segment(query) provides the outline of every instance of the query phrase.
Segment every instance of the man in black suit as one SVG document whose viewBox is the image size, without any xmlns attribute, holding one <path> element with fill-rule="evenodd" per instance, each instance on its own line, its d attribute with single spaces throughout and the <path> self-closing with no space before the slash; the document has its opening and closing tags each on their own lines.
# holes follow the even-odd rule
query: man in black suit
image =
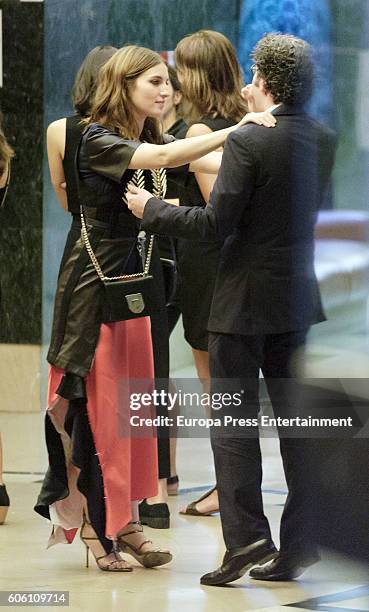
<svg viewBox="0 0 369 612">
<path fill-rule="evenodd" d="M 143 228 L 151 232 L 201 240 L 220 238 L 224 241 L 209 320 L 209 352 L 213 389 L 220 390 L 225 379 L 242 381 L 247 392 L 243 408 L 246 416 L 256 416 L 258 411 L 258 382 L 260 369 L 264 376 L 275 415 L 281 415 L 288 402 L 288 390 L 282 382 L 291 377 L 290 363 L 296 351 L 302 351 L 310 325 L 325 320 L 314 270 L 314 223 L 334 163 L 335 139 L 331 131 L 309 118 L 302 110 L 312 90 L 313 69 L 309 45 L 296 37 L 271 33 L 260 40 L 254 51 L 253 81 L 246 91 L 256 111 L 271 111 L 277 118 L 276 128 L 271 129 L 251 124 L 239 128 L 227 138 L 220 171 L 207 207 L 173 207 L 134 187 L 128 198 L 130 208 L 136 216 L 143 218 Z M 263 508 L 261 490 L 262 466 L 258 436 L 221 437 L 211 432 L 223 532 L 227 550 L 221 567 L 201 578 L 202 584 L 219 585 L 238 579 L 252 566 L 274 559 L 271 564 L 251 571 L 252 578 L 267 580 L 287 580 L 293 578 L 318 559 L 307 526 L 308 499 L 304 481 L 304 440 L 281 437 L 280 447 L 289 492 L 281 520 L 280 551 L 277 556 Z"/>
</svg>

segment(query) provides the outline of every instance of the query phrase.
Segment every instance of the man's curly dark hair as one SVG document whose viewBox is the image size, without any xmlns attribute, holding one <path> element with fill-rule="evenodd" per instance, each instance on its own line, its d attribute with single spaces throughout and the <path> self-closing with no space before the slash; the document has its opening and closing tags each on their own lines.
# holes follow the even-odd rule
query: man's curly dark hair
<svg viewBox="0 0 369 612">
<path fill-rule="evenodd" d="M 303 105 L 311 95 L 313 86 L 314 72 L 310 46 L 306 41 L 291 35 L 276 33 L 266 34 L 257 44 L 252 55 L 257 72 L 257 76 L 265 81 L 266 91 L 272 95 L 275 103 L 283 103 L 291 105 Z"/>
</svg>

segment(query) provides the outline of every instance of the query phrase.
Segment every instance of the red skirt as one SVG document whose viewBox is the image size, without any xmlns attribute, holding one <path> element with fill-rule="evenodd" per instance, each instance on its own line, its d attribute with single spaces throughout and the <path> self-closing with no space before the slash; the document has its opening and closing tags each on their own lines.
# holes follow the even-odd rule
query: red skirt
<svg viewBox="0 0 369 612">
<path fill-rule="evenodd" d="M 155 428 L 145 427 L 144 432 L 136 432 L 130 429 L 130 417 L 136 413 L 131 413 L 127 391 L 130 380 L 142 381 L 145 387 L 154 385 L 154 368 L 150 324 L 150 319 L 146 317 L 112 324 L 102 324 L 93 366 L 86 379 L 87 410 L 89 423 L 102 475 L 106 519 L 105 534 L 108 539 L 116 539 L 116 535 L 131 519 L 131 501 L 153 496 L 157 493 L 158 479 L 157 443 Z M 74 441 L 65 433 L 64 422 L 70 402 L 56 393 L 64 373 L 62 369 L 52 366 L 49 372 L 48 415 L 62 439 L 67 470 L 69 495 L 65 499 L 58 500 L 49 506 L 50 517 L 53 524 L 53 531 L 49 545 L 59 542 L 71 542 L 81 523 L 85 499 L 76 486 L 80 469 L 71 462 Z"/>
</svg>

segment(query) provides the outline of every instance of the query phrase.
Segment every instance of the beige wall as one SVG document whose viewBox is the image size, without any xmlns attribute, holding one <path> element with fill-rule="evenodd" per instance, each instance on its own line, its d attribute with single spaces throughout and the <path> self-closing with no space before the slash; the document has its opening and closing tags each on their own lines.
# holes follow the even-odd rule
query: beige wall
<svg viewBox="0 0 369 612">
<path fill-rule="evenodd" d="M 0 344 L 0 412 L 38 412 L 40 408 L 40 345 Z"/>
</svg>

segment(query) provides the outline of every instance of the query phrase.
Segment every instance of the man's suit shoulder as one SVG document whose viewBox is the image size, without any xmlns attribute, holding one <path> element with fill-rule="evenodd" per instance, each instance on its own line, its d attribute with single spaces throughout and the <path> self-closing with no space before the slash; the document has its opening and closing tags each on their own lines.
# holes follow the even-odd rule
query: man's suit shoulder
<svg viewBox="0 0 369 612">
<path fill-rule="evenodd" d="M 229 135 L 227 140 L 230 139 L 237 144 L 242 145 L 246 148 L 249 148 L 248 145 L 254 148 L 254 146 L 269 140 L 272 135 L 272 132 L 274 132 L 275 128 L 269 128 L 255 124 L 251 123 L 240 127 L 235 130 Z"/>
<path fill-rule="evenodd" d="M 252 141 L 256 138 L 260 137 L 262 126 L 257 125 L 252 123 L 249 123 L 238 128 L 231 133 L 228 138 L 236 141 L 243 142 L 247 142 L 248 140 Z M 268 129 L 267 127 L 263 129 Z"/>
<path fill-rule="evenodd" d="M 236 129 L 228 136 L 225 147 L 225 153 L 227 149 L 227 160 L 230 154 L 233 158 L 242 159 L 250 163 L 259 163 L 264 151 L 273 151 L 284 145 L 288 151 L 290 144 L 290 140 L 296 138 L 296 126 L 299 134 L 306 137 L 310 133 L 318 144 L 320 151 L 324 154 L 334 155 L 337 143 L 337 136 L 333 130 L 317 121 L 305 114 L 297 115 L 277 116 L 277 124 L 275 128 L 269 128 L 253 124 L 247 124 Z M 293 123 L 295 129 L 291 129 L 291 122 Z M 308 137 L 305 141 L 309 142 Z"/>
<path fill-rule="evenodd" d="M 288 132 L 290 128 L 289 122 L 284 120 L 285 117 L 282 115 L 277 117 L 277 124 L 276 128 L 268 128 L 256 124 L 250 123 L 242 126 L 233 131 L 228 137 L 228 139 L 232 139 L 233 141 L 247 145 L 247 143 L 254 144 L 268 139 L 281 131 Z M 329 127 L 312 118 L 305 114 L 300 114 L 302 129 L 309 129 L 316 130 L 327 143 L 335 144 L 337 140 L 337 135 L 335 131 Z"/>
<path fill-rule="evenodd" d="M 252 153 L 255 148 L 255 144 L 261 141 L 260 126 L 253 124 L 248 124 L 238 128 L 232 132 L 227 138 L 226 142 L 228 146 L 241 151 Z"/>
</svg>

